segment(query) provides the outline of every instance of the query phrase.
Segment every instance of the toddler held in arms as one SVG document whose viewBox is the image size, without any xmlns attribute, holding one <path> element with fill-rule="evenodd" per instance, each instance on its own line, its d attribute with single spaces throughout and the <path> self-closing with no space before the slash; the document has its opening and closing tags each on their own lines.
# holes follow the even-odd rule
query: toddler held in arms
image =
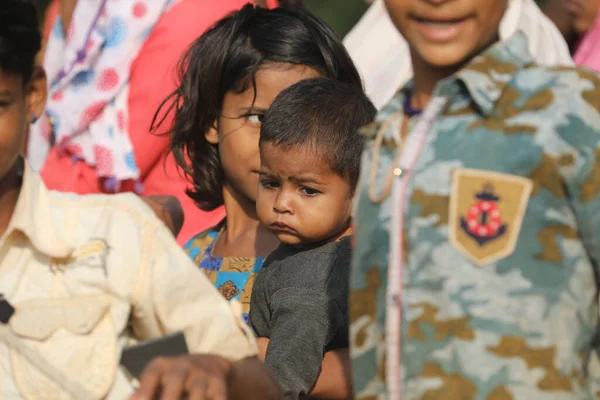
<svg viewBox="0 0 600 400">
<path fill-rule="evenodd" d="M 315 383 L 326 351 L 348 347 L 347 296 L 351 254 L 350 240 L 352 200 L 358 178 L 363 141 L 357 130 L 372 121 L 377 111 L 360 88 L 325 78 L 318 78 L 301 81 L 281 92 L 265 115 L 260 136 L 260 164 L 257 212 L 260 222 L 280 240 L 281 244 L 267 259 L 256 280 L 251 299 L 250 322 L 258 337 L 269 339 L 265 361 L 278 379 L 287 398 L 295 399 L 308 394 Z"/>
</svg>

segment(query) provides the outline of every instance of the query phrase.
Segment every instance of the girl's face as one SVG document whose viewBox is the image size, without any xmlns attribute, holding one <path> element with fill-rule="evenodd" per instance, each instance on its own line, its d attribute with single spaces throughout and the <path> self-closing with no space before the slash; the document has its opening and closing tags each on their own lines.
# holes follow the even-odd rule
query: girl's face
<svg viewBox="0 0 600 400">
<path fill-rule="evenodd" d="M 263 116 L 279 93 L 290 86 L 302 80 L 321 76 L 317 71 L 309 67 L 286 64 L 266 64 L 255 75 L 256 93 L 252 86 L 240 93 L 230 91 L 225 95 L 221 115 L 216 124 L 216 129 L 211 129 L 205 136 L 210 143 L 218 144 L 221 162 L 225 172 L 226 186 L 235 193 L 243 196 L 253 202 L 256 201 L 258 185 L 258 174 L 260 167 L 259 142 L 261 122 Z"/>
<path fill-rule="evenodd" d="M 499 25 L 507 7 L 507 0 L 385 0 L 386 7 L 394 24 L 410 45 L 414 65 L 417 57 L 422 63 L 440 68 L 455 67 L 465 62 L 491 44 L 497 38 Z"/>
</svg>

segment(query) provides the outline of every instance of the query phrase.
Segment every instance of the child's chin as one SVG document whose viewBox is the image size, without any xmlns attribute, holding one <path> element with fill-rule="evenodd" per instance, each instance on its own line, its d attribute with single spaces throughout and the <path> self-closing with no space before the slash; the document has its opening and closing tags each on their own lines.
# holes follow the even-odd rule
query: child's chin
<svg viewBox="0 0 600 400">
<path fill-rule="evenodd" d="M 298 237 L 294 235 L 287 233 L 278 233 L 276 235 L 279 241 L 287 245 L 298 245 L 303 243 L 303 241 Z"/>
</svg>

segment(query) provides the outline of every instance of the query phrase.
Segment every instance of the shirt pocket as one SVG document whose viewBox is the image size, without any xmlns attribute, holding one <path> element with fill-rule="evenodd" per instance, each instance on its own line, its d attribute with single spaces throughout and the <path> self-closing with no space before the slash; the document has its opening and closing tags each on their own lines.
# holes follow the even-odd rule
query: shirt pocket
<svg viewBox="0 0 600 400">
<path fill-rule="evenodd" d="M 21 303 L 15 305 L 16 311 L 10 322 L 10 327 L 24 345 L 36 353 L 60 373 L 72 382 L 77 382 L 86 393 L 94 399 L 100 399 L 106 396 L 113 383 L 118 368 L 118 353 L 117 336 L 110 312 L 110 297 L 105 295 L 33 300 Z M 22 396 L 26 399 L 68 399 L 72 398 L 64 388 L 64 383 L 60 384 L 49 379 L 40 368 L 34 365 L 15 349 L 11 349 L 11 362 L 13 377 Z"/>
<path fill-rule="evenodd" d="M 515 250 L 527 209 L 533 186 L 532 180 L 520 176 L 500 173 L 490 171 L 460 168 L 453 172 L 449 210 L 449 240 L 453 247 L 471 261 L 480 266 L 494 263 L 512 255 Z"/>
</svg>

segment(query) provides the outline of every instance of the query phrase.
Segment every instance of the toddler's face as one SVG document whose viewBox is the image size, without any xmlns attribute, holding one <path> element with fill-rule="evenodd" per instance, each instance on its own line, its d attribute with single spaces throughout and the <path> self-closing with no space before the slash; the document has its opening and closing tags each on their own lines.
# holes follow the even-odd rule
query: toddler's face
<svg viewBox="0 0 600 400">
<path fill-rule="evenodd" d="M 260 222 L 274 233 L 281 242 L 291 245 L 310 244 L 337 239 L 349 229 L 351 213 L 352 194 L 350 184 L 344 179 L 332 171 L 328 165 L 315 155 L 315 151 L 309 148 L 291 149 L 283 149 L 264 143 L 260 148 L 261 162 L 257 203 L 257 211 Z"/>
<path fill-rule="evenodd" d="M 467 61 L 494 41 L 498 35 L 499 25 L 507 7 L 507 0 L 385 0 L 386 7 L 394 24 L 410 45 L 414 65 L 418 68 L 419 62 L 441 68 L 454 67 Z"/>
</svg>

